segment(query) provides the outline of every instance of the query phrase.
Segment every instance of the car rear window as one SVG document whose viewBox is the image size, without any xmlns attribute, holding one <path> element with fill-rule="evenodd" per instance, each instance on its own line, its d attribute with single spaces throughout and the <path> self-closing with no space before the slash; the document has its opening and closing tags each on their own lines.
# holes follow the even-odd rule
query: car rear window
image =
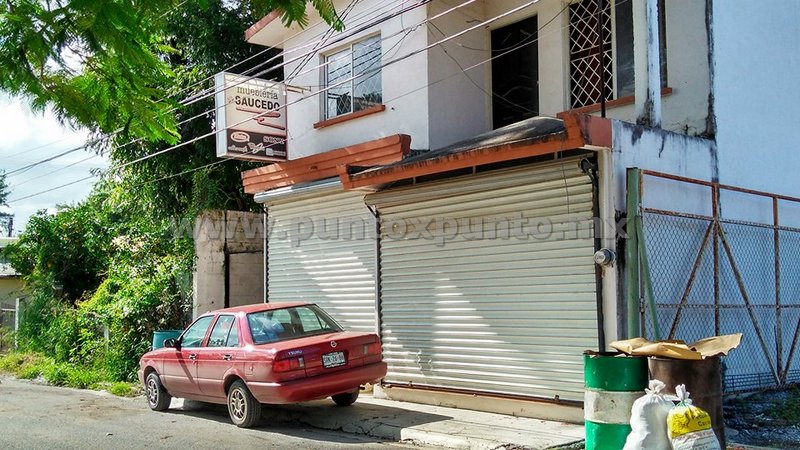
<svg viewBox="0 0 800 450">
<path fill-rule="evenodd" d="M 316 305 L 305 305 L 264 311 L 247 314 L 248 325 L 255 344 L 261 344 L 305 337 L 325 333 L 342 331 L 342 327 Z"/>
</svg>

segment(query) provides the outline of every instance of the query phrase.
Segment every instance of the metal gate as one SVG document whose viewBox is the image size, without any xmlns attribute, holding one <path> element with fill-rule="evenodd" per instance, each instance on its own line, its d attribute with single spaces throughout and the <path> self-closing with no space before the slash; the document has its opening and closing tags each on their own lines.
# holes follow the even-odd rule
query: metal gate
<svg viewBox="0 0 800 450">
<path fill-rule="evenodd" d="M 268 261 L 268 294 L 270 302 L 303 300 L 316 303 L 327 311 L 348 330 L 376 332 L 376 309 L 375 218 L 363 202 L 363 192 L 342 191 L 338 181 L 331 187 L 305 195 L 292 195 L 273 201 L 267 201 L 269 218 Z"/>
<path fill-rule="evenodd" d="M 800 380 L 797 343 L 800 332 L 800 199 L 649 171 L 640 171 L 638 175 L 641 227 L 646 253 L 649 270 L 641 279 L 651 284 L 652 300 L 642 303 L 641 312 L 646 336 L 650 338 L 679 339 L 689 342 L 708 336 L 742 332 L 742 345 L 723 360 L 726 392 L 739 392 L 786 385 Z"/>
<path fill-rule="evenodd" d="M 381 327 L 385 358 L 390 368 L 384 382 L 389 384 L 502 395 L 578 401 L 583 398 L 582 352 L 597 345 L 597 320 L 593 222 L 593 192 L 590 180 L 579 168 L 579 157 L 395 188 L 366 196 L 367 203 L 378 206 L 381 222 Z"/>
</svg>

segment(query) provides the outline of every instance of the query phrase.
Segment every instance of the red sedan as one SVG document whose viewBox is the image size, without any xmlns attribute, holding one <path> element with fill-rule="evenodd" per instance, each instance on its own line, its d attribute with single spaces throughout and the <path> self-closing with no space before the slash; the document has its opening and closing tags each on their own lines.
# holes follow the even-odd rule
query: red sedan
<svg viewBox="0 0 800 450">
<path fill-rule="evenodd" d="M 384 378 L 387 370 L 386 363 L 382 362 L 382 348 L 377 334 L 347 332 L 316 304 L 299 303 L 269 303 L 217 310 L 198 317 L 178 338 L 165 341 L 165 347 L 145 354 L 140 361 L 139 379 L 144 384 L 150 409 L 161 411 L 167 409 L 173 396 L 211 403 L 227 404 L 231 421 L 239 427 L 252 427 L 261 416 L 261 404 L 279 404 L 301 402 L 330 397 L 337 405 L 348 406 L 357 400 L 360 385 Z"/>
</svg>

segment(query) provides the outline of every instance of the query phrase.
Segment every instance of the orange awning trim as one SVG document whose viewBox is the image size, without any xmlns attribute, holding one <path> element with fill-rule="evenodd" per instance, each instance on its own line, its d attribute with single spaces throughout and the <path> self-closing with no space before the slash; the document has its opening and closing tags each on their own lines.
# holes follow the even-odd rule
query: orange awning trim
<svg viewBox="0 0 800 450">
<path fill-rule="evenodd" d="M 610 147 L 610 120 L 564 113 L 560 118 L 564 120 L 565 132 L 526 142 L 493 146 L 453 153 L 430 159 L 412 162 L 407 164 L 399 164 L 358 173 L 350 174 L 347 167 L 339 167 L 339 176 L 344 189 L 348 190 L 360 188 L 375 188 L 390 182 L 488 164 L 548 154 L 580 148 L 586 145 L 606 145 L 606 130 Z M 603 135 L 599 142 L 592 142 L 594 136 L 599 137 Z"/>
<path fill-rule="evenodd" d="M 390 164 L 400 160 L 409 152 L 411 139 L 408 135 L 399 134 L 301 158 L 272 164 L 243 172 L 242 176 L 245 193 L 253 194 L 281 187 L 338 176 L 337 167 L 349 165 L 358 166 L 373 166 Z"/>
</svg>

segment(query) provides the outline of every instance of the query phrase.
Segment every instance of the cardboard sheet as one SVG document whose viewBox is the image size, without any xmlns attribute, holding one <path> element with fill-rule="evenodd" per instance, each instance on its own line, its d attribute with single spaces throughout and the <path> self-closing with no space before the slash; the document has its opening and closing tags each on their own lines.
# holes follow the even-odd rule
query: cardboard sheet
<svg viewBox="0 0 800 450">
<path fill-rule="evenodd" d="M 741 343 L 742 333 L 728 335 L 716 336 L 702 339 L 691 344 L 687 344 L 683 341 L 677 340 L 668 340 L 652 342 L 640 337 L 626 340 L 611 342 L 612 347 L 626 354 L 634 356 L 654 356 L 688 360 L 699 360 L 712 357 L 726 355 Z"/>
</svg>

